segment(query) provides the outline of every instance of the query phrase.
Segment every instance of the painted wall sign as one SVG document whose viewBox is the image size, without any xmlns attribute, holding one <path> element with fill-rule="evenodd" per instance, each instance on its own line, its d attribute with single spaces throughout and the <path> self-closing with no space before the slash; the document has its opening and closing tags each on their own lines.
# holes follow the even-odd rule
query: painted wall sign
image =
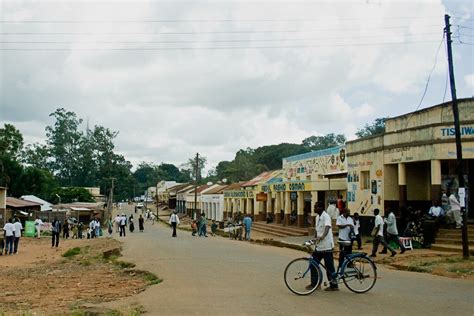
<svg viewBox="0 0 474 316">
<path fill-rule="evenodd" d="M 256 200 L 259 201 L 263 201 L 263 202 L 267 201 L 267 194 L 265 193 L 259 193 L 257 194 L 256 195 Z"/>
<path fill-rule="evenodd" d="M 450 127 L 448 128 L 442 128 L 440 129 L 441 135 L 441 137 L 454 137 L 455 135 L 455 129 L 454 127 Z M 470 135 L 474 135 L 474 126 L 461 126 L 460 129 L 461 136 Z"/>
<path fill-rule="evenodd" d="M 243 191 L 224 191 L 224 197 L 231 198 L 243 198 L 247 197 L 247 192 Z"/>
<path fill-rule="evenodd" d="M 286 184 L 274 184 L 273 186 L 273 190 L 277 192 L 282 192 L 286 191 Z"/>
</svg>

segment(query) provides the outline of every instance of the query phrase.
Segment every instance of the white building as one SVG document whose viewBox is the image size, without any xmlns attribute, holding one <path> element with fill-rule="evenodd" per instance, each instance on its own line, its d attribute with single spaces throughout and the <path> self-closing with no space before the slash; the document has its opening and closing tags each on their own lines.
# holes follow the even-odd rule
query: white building
<svg viewBox="0 0 474 316">
<path fill-rule="evenodd" d="M 203 192 L 201 198 L 202 204 L 202 208 L 206 215 L 206 218 L 213 220 L 220 221 L 224 221 L 224 195 L 223 191 L 229 185 L 218 185 L 214 187 Z"/>
</svg>

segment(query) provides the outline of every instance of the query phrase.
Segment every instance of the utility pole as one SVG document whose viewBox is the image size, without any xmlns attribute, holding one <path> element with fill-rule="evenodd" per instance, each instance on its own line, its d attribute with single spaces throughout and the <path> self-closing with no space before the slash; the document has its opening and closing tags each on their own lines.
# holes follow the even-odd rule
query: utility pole
<svg viewBox="0 0 474 316">
<path fill-rule="evenodd" d="M 110 189 L 108 201 L 107 206 L 107 218 L 110 218 L 112 214 L 113 196 L 114 184 L 114 180 L 117 178 L 107 178 L 107 180 L 111 180 L 111 189 Z"/>
<path fill-rule="evenodd" d="M 445 29 L 447 40 L 447 45 L 448 61 L 451 91 L 455 133 L 457 160 L 457 168 L 459 188 L 458 193 L 461 205 L 462 227 L 462 238 L 463 256 L 465 259 L 469 258 L 468 231 L 467 222 L 467 216 L 465 198 L 466 194 L 465 190 L 464 173 L 462 154 L 462 149 L 459 116 L 456 92 L 452 54 L 452 43 L 450 27 L 450 16 L 446 14 L 445 17 Z"/>
<path fill-rule="evenodd" d="M 198 182 L 199 164 L 199 155 L 197 152 L 195 160 L 195 188 L 194 193 L 195 191 L 194 201 L 194 205 L 193 218 L 194 220 L 195 214 L 197 214 L 197 194 Z M 199 214 L 195 216 L 198 218 L 199 218 Z"/>
</svg>

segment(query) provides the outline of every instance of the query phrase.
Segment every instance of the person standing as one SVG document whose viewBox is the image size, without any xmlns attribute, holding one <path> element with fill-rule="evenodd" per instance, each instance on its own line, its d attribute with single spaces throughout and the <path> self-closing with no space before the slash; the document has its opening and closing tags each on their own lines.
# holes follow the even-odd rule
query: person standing
<svg viewBox="0 0 474 316">
<path fill-rule="evenodd" d="M 245 238 L 246 240 L 250 240 L 250 236 L 252 223 L 252 217 L 251 219 L 250 215 L 246 214 L 243 220 L 243 224 L 245 228 Z"/>
<path fill-rule="evenodd" d="M 41 233 L 41 228 L 44 224 L 42 220 L 37 216 L 36 215 L 35 225 L 34 223 L 35 227 L 36 235 L 39 240 Z"/>
<path fill-rule="evenodd" d="M 172 211 L 174 212 L 171 214 L 169 222 L 173 230 L 172 237 L 177 237 L 176 229 L 178 224 L 180 224 L 180 220 L 178 215 L 177 215 L 176 211 Z"/>
<path fill-rule="evenodd" d="M 451 222 L 454 221 L 456 225 L 456 229 L 458 229 L 462 227 L 461 208 L 460 202 L 458 200 L 455 195 L 454 189 L 449 197 L 450 209 L 447 213 L 447 217 L 451 218 Z"/>
<path fill-rule="evenodd" d="M 97 239 L 100 235 L 101 237 L 101 224 L 99 219 L 97 218 L 96 217 L 94 221 L 94 225 L 95 235 Z"/>
<path fill-rule="evenodd" d="M 4 226 L 3 230 L 5 231 L 6 245 L 5 254 L 13 255 L 13 247 L 15 231 L 15 227 L 13 223 L 11 217 L 6 224 Z"/>
<path fill-rule="evenodd" d="M 134 226 L 133 215 L 130 215 L 129 220 L 129 229 L 131 233 L 132 231 L 132 234 L 134 230 Z"/>
<path fill-rule="evenodd" d="M 324 209 L 324 204 L 320 202 L 317 202 L 314 207 L 315 212 L 319 215 L 316 219 L 315 230 L 315 240 L 317 244 L 316 248 L 312 255 L 315 260 L 319 261 L 323 260 L 326 267 L 326 272 L 327 278 L 330 283 L 329 287 L 324 290 L 329 291 L 338 291 L 338 285 L 333 276 L 335 273 L 333 254 L 334 243 L 332 229 L 332 221 L 330 216 Z M 311 283 L 307 288 L 313 288 L 318 281 L 318 274 L 315 268 L 311 264 Z"/>
<path fill-rule="evenodd" d="M 61 224 L 59 220 L 55 217 L 53 220 L 52 225 L 52 247 L 56 247 L 57 248 L 59 244 L 59 240 L 61 229 Z"/>
<path fill-rule="evenodd" d="M 205 214 L 206 213 L 202 213 L 201 215 L 200 222 L 200 231 L 199 236 L 205 235 L 203 236 L 208 237 L 207 234 L 207 220 Z"/>
<path fill-rule="evenodd" d="M 346 204 L 344 200 L 343 201 L 343 196 L 341 195 L 339 195 L 337 200 L 336 202 L 336 206 L 339 211 L 340 214 L 343 214 L 346 207 Z"/>
<path fill-rule="evenodd" d="M 95 221 L 93 218 L 89 223 L 89 232 L 88 230 L 89 234 L 88 239 L 90 238 L 92 238 L 90 239 L 95 238 Z"/>
<path fill-rule="evenodd" d="M 337 210 L 336 204 L 334 200 L 330 200 L 326 212 L 330 217 L 333 220 L 337 220 L 340 214 L 338 208 Z"/>
<path fill-rule="evenodd" d="M 83 237 L 83 230 L 84 226 L 82 222 L 79 222 L 77 226 L 78 230 L 78 239 L 82 239 Z"/>
<path fill-rule="evenodd" d="M 339 229 L 339 234 L 338 239 L 343 243 L 340 243 L 339 260 L 339 266 L 341 266 L 343 262 L 346 255 L 352 254 L 352 241 L 350 237 L 350 233 L 354 226 L 353 218 L 349 217 L 350 213 L 349 209 L 344 209 L 341 215 L 337 219 L 336 224 Z"/>
<path fill-rule="evenodd" d="M 21 235 L 21 231 L 23 230 L 23 227 L 21 222 L 16 216 L 14 226 L 15 226 L 14 239 L 14 253 L 15 255 L 18 251 L 18 248 Z"/>
<path fill-rule="evenodd" d="M 360 234 L 360 222 L 359 215 L 357 212 L 353 214 L 354 230 L 355 239 L 357 242 L 357 249 L 360 250 L 362 249 L 362 242 Z"/>
<path fill-rule="evenodd" d="M 125 237 L 126 235 L 126 229 L 127 219 L 124 213 L 122 213 L 120 220 L 120 237 Z"/>
<path fill-rule="evenodd" d="M 398 235 L 398 231 L 396 222 L 396 218 L 393 212 L 394 211 L 389 210 L 389 214 L 388 214 L 387 218 L 384 219 L 384 221 L 387 225 L 387 244 L 389 244 L 392 240 L 398 244 L 401 250 L 400 254 L 403 254 L 406 250 L 402 243 L 401 242 Z M 387 249 L 385 246 L 380 254 L 385 254 L 387 253 Z"/>
<path fill-rule="evenodd" d="M 144 219 L 142 215 L 140 214 L 138 221 L 139 223 L 139 231 L 142 232 L 144 231 Z"/>
<path fill-rule="evenodd" d="M 387 243 L 384 239 L 383 232 L 384 221 L 383 220 L 381 216 L 379 215 L 380 211 L 377 207 L 375 210 L 374 208 L 375 222 L 373 231 L 375 236 L 374 237 L 372 253 L 371 253 L 370 257 L 376 257 L 376 255 L 378 248 L 379 243 L 382 243 L 387 249 L 391 251 L 392 255 L 391 254 L 392 257 L 396 255 L 396 253 Z"/>
<path fill-rule="evenodd" d="M 68 239 L 69 237 L 69 225 L 67 217 L 64 221 L 63 226 L 63 239 Z"/>
<path fill-rule="evenodd" d="M 115 216 L 115 221 L 116 233 L 119 233 L 120 229 L 120 224 L 121 218 L 119 214 L 117 214 L 116 218 Z"/>
</svg>

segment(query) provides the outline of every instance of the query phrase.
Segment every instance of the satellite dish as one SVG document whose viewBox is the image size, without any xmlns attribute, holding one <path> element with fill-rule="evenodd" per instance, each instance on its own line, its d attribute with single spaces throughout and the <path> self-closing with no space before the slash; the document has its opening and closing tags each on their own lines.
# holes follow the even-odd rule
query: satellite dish
<svg viewBox="0 0 474 316">
<path fill-rule="evenodd" d="M 212 182 L 207 182 L 207 186 L 208 184 L 209 186 L 213 184 Z"/>
<path fill-rule="evenodd" d="M 223 178 L 222 181 L 224 183 L 228 182 L 227 181 L 227 178 Z"/>
</svg>

